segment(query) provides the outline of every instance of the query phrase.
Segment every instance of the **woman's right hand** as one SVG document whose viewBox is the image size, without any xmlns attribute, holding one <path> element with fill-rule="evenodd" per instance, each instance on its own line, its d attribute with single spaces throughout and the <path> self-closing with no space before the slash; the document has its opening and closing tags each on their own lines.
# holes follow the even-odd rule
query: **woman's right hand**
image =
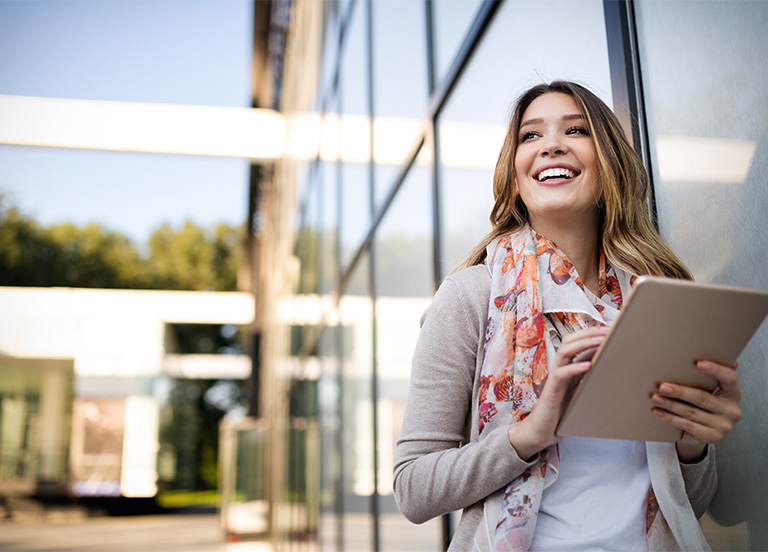
<svg viewBox="0 0 768 552">
<path fill-rule="evenodd" d="M 509 440 L 521 459 L 529 459 L 542 450 L 559 441 L 561 437 L 556 435 L 555 431 L 565 407 L 565 401 L 573 387 L 591 366 L 591 359 L 574 362 L 574 357 L 598 346 L 602 343 L 610 328 L 603 326 L 598 326 L 571 333 L 564 337 L 550 370 L 539 400 L 529 415 L 521 422 L 510 427 L 508 431 Z"/>
</svg>

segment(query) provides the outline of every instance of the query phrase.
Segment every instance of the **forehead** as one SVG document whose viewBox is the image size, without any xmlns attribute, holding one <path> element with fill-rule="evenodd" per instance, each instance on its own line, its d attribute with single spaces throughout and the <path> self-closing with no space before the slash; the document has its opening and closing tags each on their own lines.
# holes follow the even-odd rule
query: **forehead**
<svg viewBox="0 0 768 552">
<path fill-rule="evenodd" d="M 567 116 L 576 115 L 583 115 L 574 98 L 569 95 L 558 92 L 551 92 L 538 97 L 527 107 L 523 114 L 522 123 L 523 124 L 532 119 L 560 119 Z"/>
</svg>

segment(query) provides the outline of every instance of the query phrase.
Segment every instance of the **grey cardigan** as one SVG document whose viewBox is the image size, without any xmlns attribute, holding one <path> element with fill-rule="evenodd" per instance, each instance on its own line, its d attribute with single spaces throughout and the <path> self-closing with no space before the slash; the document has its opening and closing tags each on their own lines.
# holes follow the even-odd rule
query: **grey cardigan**
<svg viewBox="0 0 768 552">
<path fill-rule="evenodd" d="M 421 320 L 421 331 L 413 359 L 410 386 L 401 434 L 397 444 L 394 467 L 394 491 L 397 504 L 404 517 L 417 524 L 448 512 L 464 510 L 449 550 L 470 550 L 475 531 L 482 518 L 484 499 L 519 476 L 530 464 L 520 458 L 508 440 L 506 427 L 498 427 L 480 442 L 477 425 L 477 398 L 491 285 L 490 273 L 484 264 L 459 271 L 445 279 Z M 694 550 L 708 549 L 696 519 L 704 513 L 716 489 L 715 456 L 711 444 L 704 459 L 694 464 L 678 463 L 673 444 L 648 443 L 647 448 L 652 484 L 661 510 L 677 542 L 669 545 Z"/>
</svg>

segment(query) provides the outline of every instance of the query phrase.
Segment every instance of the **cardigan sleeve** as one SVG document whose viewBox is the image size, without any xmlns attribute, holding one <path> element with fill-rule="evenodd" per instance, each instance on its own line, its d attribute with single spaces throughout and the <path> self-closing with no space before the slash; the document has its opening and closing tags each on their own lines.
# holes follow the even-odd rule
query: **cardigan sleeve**
<svg viewBox="0 0 768 552">
<path fill-rule="evenodd" d="M 506 427 L 499 427 L 480 442 L 469 442 L 472 406 L 473 388 L 486 320 L 489 284 L 481 279 L 483 267 L 473 267 L 446 279 L 422 318 L 421 331 L 413 359 L 411 379 L 401 435 L 397 443 L 394 468 L 394 488 L 396 503 L 406 518 L 415 523 L 421 523 L 442 514 L 462 509 L 482 500 L 520 475 L 530 464 L 520 459 L 508 440 Z"/>
<path fill-rule="evenodd" d="M 717 488 L 717 479 L 715 453 L 715 448 L 713 444 L 709 444 L 704 458 L 694 463 L 686 463 L 680 462 L 681 470 L 685 486 L 686 492 L 693 510 L 697 518 L 701 518 L 709 506 L 713 498 Z"/>
</svg>

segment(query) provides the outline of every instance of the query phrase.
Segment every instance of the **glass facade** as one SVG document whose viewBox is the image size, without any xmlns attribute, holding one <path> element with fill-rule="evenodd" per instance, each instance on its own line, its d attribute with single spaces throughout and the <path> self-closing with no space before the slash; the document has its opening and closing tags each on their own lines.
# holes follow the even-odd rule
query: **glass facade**
<svg viewBox="0 0 768 552">
<path fill-rule="evenodd" d="M 765 229 L 766 193 L 758 177 L 765 165 L 768 116 L 764 101 L 767 4 L 756 2 L 604 2 L 600 0 L 525 2 L 355 0 L 326 4 L 311 22 L 320 32 L 293 36 L 284 83 L 295 105 L 282 105 L 290 113 L 313 113 L 319 129 L 316 152 L 308 158 L 284 158 L 277 166 L 265 209 L 269 220 L 262 252 L 264 340 L 262 395 L 274 442 L 271 483 L 273 533 L 279 550 L 442 550 L 454 516 L 415 526 L 398 513 L 392 494 L 392 461 L 408 388 L 410 360 L 419 332 L 419 320 L 437 286 L 489 229 L 493 171 L 512 102 L 521 91 L 538 82 L 562 79 L 581 81 L 634 124 L 626 129 L 649 162 L 661 232 L 700 279 L 768 289 Z M 768 480 L 760 472 L 767 444 L 759 426 L 767 413 L 761 397 L 768 389 L 762 368 L 768 364 L 768 334 L 762 331 L 742 358 L 745 419 L 717 450 L 722 485 L 703 527 L 715 550 L 764 549 L 768 544 L 763 521 L 768 513 Z M 306 23 L 306 9 L 296 3 L 294 18 Z M 302 513 L 285 514 L 300 496 Z"/>
</svg>

